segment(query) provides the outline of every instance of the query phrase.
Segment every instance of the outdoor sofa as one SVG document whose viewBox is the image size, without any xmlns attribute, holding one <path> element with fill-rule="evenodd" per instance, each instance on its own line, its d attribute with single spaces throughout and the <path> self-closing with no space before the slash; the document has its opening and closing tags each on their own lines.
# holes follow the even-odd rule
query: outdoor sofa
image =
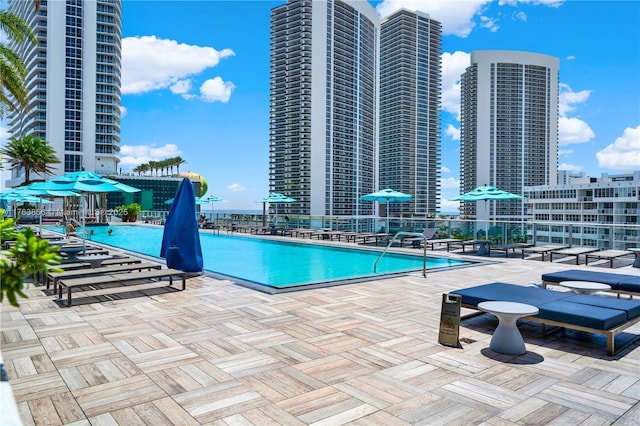
<svg viewBox="0 0 640 426">
<path fill-rule="evenodd" d="M 524 319 L 548 325 L 595 333 L 606 336 L 607 342 L 607 355 L 612 356 L 615 352 L 615 335 L 640 321 L 640 301 L 593 295 L 578 295 L 571 292 L 553 291 L 538 287 L 532 287 L 496 282 L 454 291 L 450 293 L 462 296 L 462 306 L 471 309 L 478 309 L 478 304 L 487 301 L 504 301 L 524 303 L 537 307 L 539 311 L 537 315 L 525 317 Z"/>
<path fill-rule="evenodd" d="M 571 270 L 542 274 L 542 286 L 546 288 L 549 285 L 558 285 L 563 281 L 585 281 L 601 283 L 611 286 L 611 291 L 619 294 L 627 294 L 633 297 L 633 295 L 640 295 L 640 274 L 624 274 L 592 271 L 586 270 L 573 269 Z"/>
</svg>

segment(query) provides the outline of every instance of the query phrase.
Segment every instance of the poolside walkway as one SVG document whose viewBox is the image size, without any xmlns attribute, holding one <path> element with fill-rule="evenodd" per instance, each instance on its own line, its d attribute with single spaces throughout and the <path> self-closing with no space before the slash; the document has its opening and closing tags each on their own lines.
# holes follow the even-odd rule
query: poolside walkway
<svg viewBox="0 0 640 426">
<path fill-rule="evenodd" d="M 72 308 L 61 307 L 39 287 L 33 287 L 19 309 L 2 306 L 2 355 L 23 423 L 41 425 L 307 425 L 405 425 L 410 424 L 573 425 L 639 425 L 640 406 L 640 341 L 608 358 L 604 337 L 565 329 L 544 335 L 536 323 L 520 322 L 528 353 L 521 356 L 500 355 L 487 348 L 497 321 L 486 313 L 461 323 L 462 349 L 437 344 L 442 292 L 496 281 L 524 284 L 540 280 L 541 273 L 578 268 L 633 274 L 639 273 L 630 266 L 614 268 L 492 257 L 493 264 L 431 273 L 425 279 L 418 273 L 389 279 L 276 295 L 268 295 L 209 277 L 189 278 L 186 291 L 173 291 L 161 286 L 141 286 L 146 296 L 131 292 L 134 288 L 108 290 L 100 303 L 84 303 L 79 291 Z M 640 334 L 640 323 L 619 337 L 624 340 Z"/>
</svg>

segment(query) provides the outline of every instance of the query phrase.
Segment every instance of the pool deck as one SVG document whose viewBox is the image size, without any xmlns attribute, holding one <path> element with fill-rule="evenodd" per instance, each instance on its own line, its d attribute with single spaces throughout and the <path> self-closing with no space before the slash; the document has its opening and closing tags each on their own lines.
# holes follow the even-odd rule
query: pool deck
<svg viewBox="0 0 640 426">
<path fill-rule="evenodd" d="M 543 334 L 538 323 L 518 322 L 528 351 L 524 356 L 502 355 L 488 349 L 496 319 L 488 313 L 463 321 L 460 329 L 461 349 L 437 344 L 442 293 L 495 281 L 526 285 L 540 279 L 542 273 L 579 268 L 596 271 L 638 274 L 640 270 L 625 264 L 609 270 L 608 264 L 576 265 L 570 260 L 550 263 L 530 255 L 526 260 L 497 255 L 481 266 L 428 273 L 426 280 L 419 272 L 387 279 L 283 294 L 269 295 L 207 276 L 189 278 L 185 292 L 152 284 L 76 293 L 73 308 L 62 307 L 41 287 L 31 286 L 19 309 L 3 304 L 1 316 L 2 356 L 23 425 L 128 425 L 407 425 L 411 424 L 566 425 L 637 425 L 640 417 L 640 339 L 609 358 L 603 336 L 568 330 Z M 428 254 L 478 260 L 477 256 L 428 250 Z M 640 322 L 618 337 L 630 341 L 640 334 Z M 393 251 L 416 253 L 416 249 L 406 248 Z"/>
</svg>

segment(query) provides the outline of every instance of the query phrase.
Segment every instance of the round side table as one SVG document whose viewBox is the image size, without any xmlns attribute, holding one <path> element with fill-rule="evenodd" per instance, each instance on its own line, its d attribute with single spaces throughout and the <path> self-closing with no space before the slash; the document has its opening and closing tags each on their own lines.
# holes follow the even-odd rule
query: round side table
<svg viewBox="0 0 640 426">
<path fill-rule="evenodd" d="M 610 290 L 611 288 L 609 285 L 601 283 L 585 281 L 560 281 L 560 286 L 570 289 L 573 292 L 577 294 L 593 294 L 597 292 Z"/>
<path fill-rule="evenodd" d="M 491 340 L 490 347 L 493 351 L 500 353 L 514 355 L 520 355 L 526 353 L 524 340 L 516 324 L 519 318 L 538 314 L 539 310 L 534 306 L 522 303 L 502 301 L 479 302 L 478 308 L 483 311 L 494 315 L 500 320 Z"/>
</svg>

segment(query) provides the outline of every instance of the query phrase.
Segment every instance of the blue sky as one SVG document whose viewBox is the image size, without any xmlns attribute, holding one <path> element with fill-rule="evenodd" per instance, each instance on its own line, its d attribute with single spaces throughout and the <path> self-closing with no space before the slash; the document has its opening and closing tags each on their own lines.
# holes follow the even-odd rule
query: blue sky
<svg viewBox="0 0 640 426">
<path fill-rule="evenodd" d="M 123 61 L 122 80 L 121 167 L 125 172 L 146 161 L 181 156 L 186 162 L 180 170 L 202 174 L 210 184 L 208 193 L 228 199 L 224 209 L 260 209 L 255 201 L 268 194 L 269 51 L 270 9 L 285 1 L 143 1 L 123 0 Z M 519 1 L 385 0 L 371 2 L 382 18 L 401 7 L 421 10 L 443 23 L 442 182 L 443 211 L 455 211 L 458 203 L 447 200 L 459 195 L 459 76 L 469 64 L 470 51 L 499 49 L 529 51 L 558 57 L 560 61 L 560 168 L 582 171 L 591 176 L 640 169 L 640 1 Z"/>
</svg>

